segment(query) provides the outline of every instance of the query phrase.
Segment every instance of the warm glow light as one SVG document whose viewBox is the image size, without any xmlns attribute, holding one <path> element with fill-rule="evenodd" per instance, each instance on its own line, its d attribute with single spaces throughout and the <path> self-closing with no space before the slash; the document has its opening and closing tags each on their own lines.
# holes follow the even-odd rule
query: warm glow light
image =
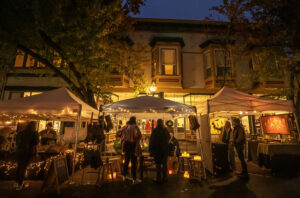
<svg viewBox="0 0 300 198">
<path fill-rule="evenodd" d="M 201 156 L 194 156 L 194 160 L 201 161 L 202 160 Z"/>
<path fill-rule="evenodd" d="M 243 113 L 241 110 L 240 112 L 241 116 Z"/>
<path fill-rule="evenodd" d="M 189 172 L 187 171 L 185 171 L 184 174 L 184 178 L 190 178 Z"/>
<path fill-rule="evenodd" d="M 116 176 L 116 172 L 113 172 L 113 179 L 116 179 L 117 175 Z"/>
<path fill-rule="evenodd" d="M 190 157 L 190 154 L 186 152 L 183 152 L 181 156 L 184 157 Z"/>
<path fill-rule="evenodd" d="M 12 123 L 12 121 L 6 121 L 5 124 L 8 125 Z"/>
<path fill-rule="evenodd" d="M 152 93 L 156 91 L 157 89 L 157 88 L 154 82 L 153 82 L 150 88 L 149 89 L 151 93 L 152 91 Z"/>
<path fill-rule="evenodd" d="M 173 174 L 173 170 L 170 169 L 169 171 L 169 175 L 172 175 Z"/>
</svg>

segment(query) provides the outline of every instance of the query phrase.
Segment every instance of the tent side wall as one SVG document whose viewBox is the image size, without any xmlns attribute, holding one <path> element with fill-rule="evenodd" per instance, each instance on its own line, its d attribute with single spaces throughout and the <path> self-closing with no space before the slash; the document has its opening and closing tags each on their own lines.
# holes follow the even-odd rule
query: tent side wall
<svg viewBox="0 0 300 198">
<path fill-rule="evenodd" d="M 213 173 L 213 165 L 212 152 L 211 137 L 209 125 L 209 115 L 207 114 L 202 114 L 204 115 L 200 115 L 200 131 L 201 129 L 200 137 L 201 135 L 200 139 L 203 151 L 203 158 L 205 167 L 212 175 Z M 200 154 L 200 151 L 198 147 L 198 151 Z"/>
</svg>

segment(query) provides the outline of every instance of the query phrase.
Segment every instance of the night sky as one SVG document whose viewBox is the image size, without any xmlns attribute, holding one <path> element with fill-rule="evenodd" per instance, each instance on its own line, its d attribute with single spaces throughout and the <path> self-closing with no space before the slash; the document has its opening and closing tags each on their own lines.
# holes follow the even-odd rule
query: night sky
<svg viewBox="0 0 300 198">
<path fill-rule="evenodd" d="M 203 20 L 211 14 L 214 15 L 212 19 L 217 20 L 221 20 L 225 19 L 214 11 L 208 10 L 213 6 L 222 4 L 222 0 L 146 0 L 145 6 L 140 7 L 140 14 L 134 16 L 136 17 L 149 18 L 177 19 Z"/>
</svg>

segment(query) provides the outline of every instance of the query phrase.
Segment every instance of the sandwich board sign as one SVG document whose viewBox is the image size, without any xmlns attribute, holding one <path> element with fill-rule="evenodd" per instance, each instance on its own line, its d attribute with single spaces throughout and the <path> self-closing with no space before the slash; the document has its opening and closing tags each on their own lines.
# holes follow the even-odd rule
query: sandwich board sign
<svg viewBox="0 0 300 198">
<path fill-rule="evenodd" d="M 68 166 L 67 163 L 66 156 L 58 156 L 52 160 L 49 170 L 44 180 L 43 184 L 41 188 L 40 193 L 41 194 L 46 187 L 49 186 L 55 185 L 56 186 L 57 194 L 60 194 L 60 186 L 64 183 L 69 180 Z"/>
</svg>

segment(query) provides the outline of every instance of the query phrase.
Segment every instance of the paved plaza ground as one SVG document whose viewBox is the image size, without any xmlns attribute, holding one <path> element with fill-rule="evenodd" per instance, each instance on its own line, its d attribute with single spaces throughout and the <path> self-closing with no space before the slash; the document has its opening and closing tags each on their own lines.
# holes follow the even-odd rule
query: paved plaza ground
<svg viewBox="0 0 300 198">
<path fill-rule="evenodd" d="M 145 176 L 144 180 L 141 184 L 132 185 L 130 181 L 123 182 L 119 181 L 107 183 L 100 187 L 93 185 L 79 185 L 80 171 L 75 178 L 77 184 L 63 186 L 61 195 L 57 196 L 54 188 L 48 190 L 41 195 L 41 197 L 49 198 L 51 197 L 82 198 L 94 198 L 98 197 L 105 198 L 160 198 L 164 197 L 169 198 L 190 198 L 194 197 L 209 198 L 267 198 L 279 198 L 283 197 L 290 198 L 300 198 L 300 175 L 289 177 L 284 175 L 278 176 L 272 176 L 268 170 L 259 168 L 254 164 L 248 163 L 250 175 L 249 181 L 241 180 L 233 174 L 225 175 L 219 178 L 210 178 L 206 181 L 199 182 L 197 181 L 184 179 L 182 175 L 176 175 L 169 177 L 168 182 L 164 184 L 160 185 L 153 183 L 154 172 L 148 172 Z M 12 181 L 0 181 L 0 197 L 3 198 L 9 197 L 13 198 L 38 197 L 39 191 L 43 181 L 29 181 L 30 185 L 30 188 L 19 192 L 14 191 L 12 187 L 14 182 Z"/>
</svg>

